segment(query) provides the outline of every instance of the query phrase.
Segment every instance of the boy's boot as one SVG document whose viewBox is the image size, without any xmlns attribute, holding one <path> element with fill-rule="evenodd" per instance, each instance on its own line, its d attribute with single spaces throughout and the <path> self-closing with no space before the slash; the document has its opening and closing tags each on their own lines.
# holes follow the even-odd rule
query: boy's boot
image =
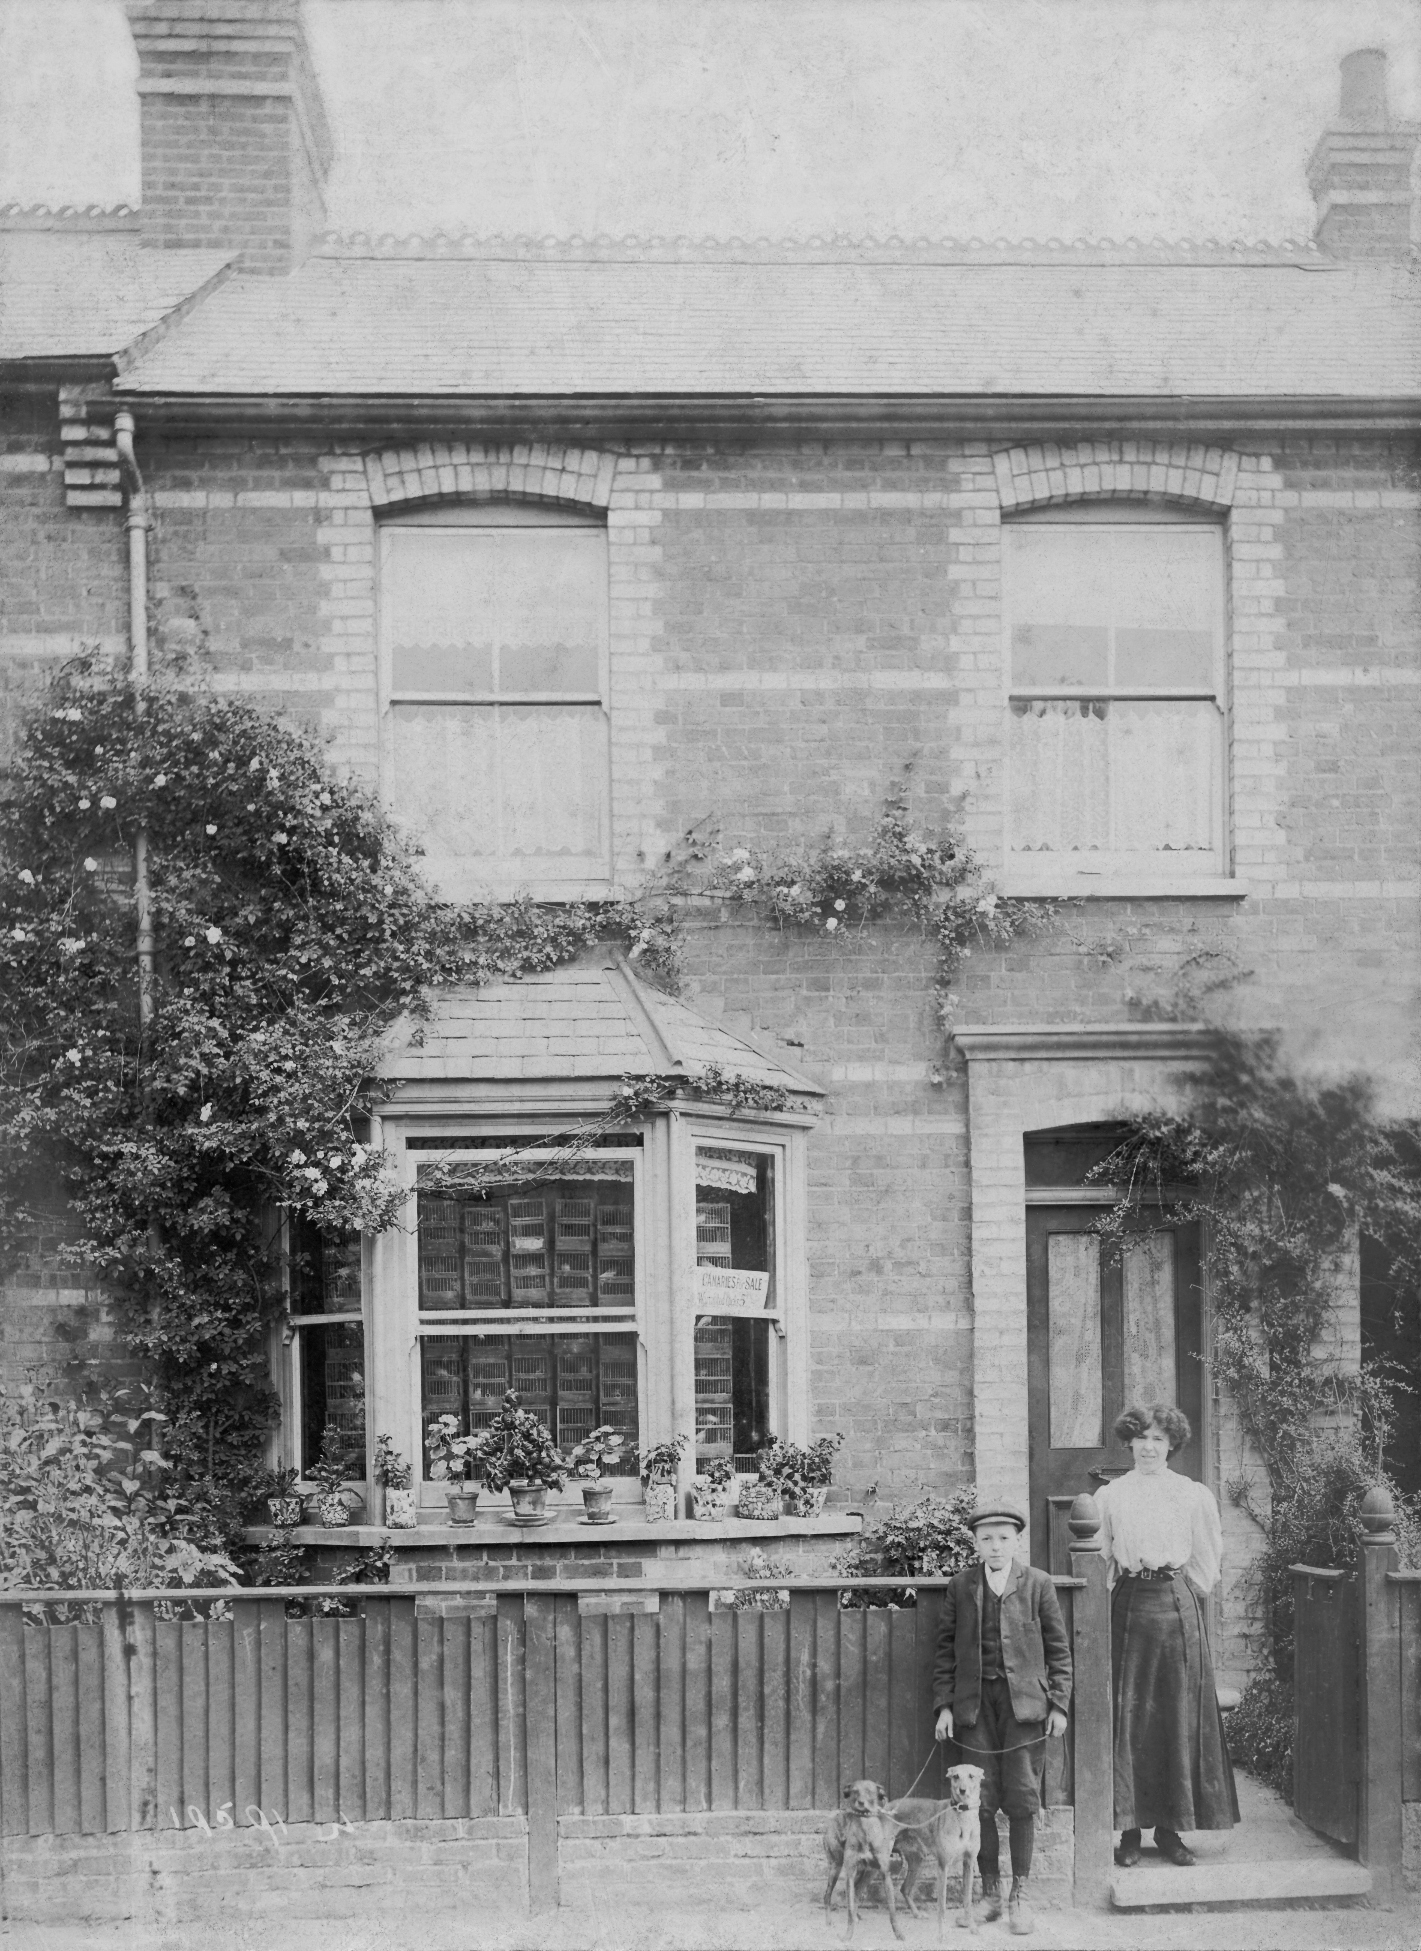
<svg viewBox="0 0 1421 1951">
<path fill-rule="evenodd" d="M 1002 1914 L 1000 1875 L 997 1871 L 983 1871 L 982 1876 L 982 1901 L 981 1918 L 987 1922 L 997 1921 Z"/>
<path fill-rule="evenodd" d="M 1008 1902 L 1009 1931 L 1015 1935 L 1030 1935 L 1034 1928 L 1034 1919 L 1029 1906 L 1025 1901 L 1028 1879 L 1025 1875 L 1014 1875 Z"/>
</svg>

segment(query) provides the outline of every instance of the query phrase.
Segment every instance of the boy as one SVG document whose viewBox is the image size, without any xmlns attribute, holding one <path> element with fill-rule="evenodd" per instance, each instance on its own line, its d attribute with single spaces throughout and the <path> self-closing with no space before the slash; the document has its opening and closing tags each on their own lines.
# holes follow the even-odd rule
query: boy
<svg viewBox="0 0 1421 1951">
<path fill-rule="evenodd" d="M 981 1869 L 984 1917 L 989 1921 L 1002 1916 L 996 1812 L 1004 1808 L 1009 1818 L 1012 1883 L 1008 1908 L 1011 1932 L 1029 1935 L 1034 1925 L 1025 1897 L 1033 1850 L 1035 1813 L 1040 1809 L 1046 1740 L 1064 1733 L 1072 1684 L 1072 1661 L 1062 1615 L 1050 1576 L 1014 1558 L 1026 1521 L 1023 1513 L 1006 1501 L 980 1503 L 969 1519 L 980 1562 L 956 1575 L 947 1588 L 934 1665 L 933 1690 L 937 1740 L 955 1739 L 964 1760 L 983 1768 Z"/>
</svg>

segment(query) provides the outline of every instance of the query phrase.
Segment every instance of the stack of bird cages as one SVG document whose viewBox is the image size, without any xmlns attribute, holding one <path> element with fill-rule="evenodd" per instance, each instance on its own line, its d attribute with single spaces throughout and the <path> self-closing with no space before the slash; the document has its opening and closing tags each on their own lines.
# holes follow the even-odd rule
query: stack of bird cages
<svg viewBox="0 0 1421 1951">
<path fill-rule="evenodd" d="M 594 1230 L 594 1203 L 591 1197 L 560 1197 L 556 1200 L 554 1298 L 556 1306 L 586 1308 L 594 1303 L 593 1264 Z"/>
<path fill-rule="evenodd" d="M 426 1422 L 448 1413 L 462 1420 L 464 1407 L 462 1339 L 458 1337 L 425 1336 L 420 1338 L 423 1411 Z"/>
<path fill-rule="evenodd" d="M 538 1418 L 551 1431 L 553 1427 L 552 1398 L 553 1374 L 553 1351 L 549 1340 L 514 1337 L 511 1341 L 511 1380 L 509 1386 L 518 1394 L 520 1407 Z"/>
<path fill-rule="evenodd" d="M 327 1426 L 333 1426 L 340 1434 L 347 1453 L 363 1451 L 365 1442 L 365 1393 L 363 1352 L 358 1348 L 330 1347 L 334 1336 L 328 1334 L 324 1370 L 324 1394 Z"/>
<path fill-rule="evenodd" d="M 511 1285 L 513 1305 L 520 1307 L 542 1307 L 550 1304 L 551 1274 L 548 1234 L 547 1202 L 541 1198 L 510 1199 L 508 1206 L 508 1230 Z"/>
<path fill-rule="evenodd" d="M 633 1211 L 630 1206 L 599 1204 L 597 1213 L 598 1301 L 603 1306 L 631 1306 L 635 1296 L 634 1230 Z"/>
<path fill-rule="evenodd" d="M 695 1409 L 697 1458 L 730 1455 L 733 1447 L 733 1371 L 732 1322 L 713 1319 L 699 1324 L 694 1331 Z"/>
<path fill-rule="evenodd" d="M 457 1309 L 461 1304 L 461 1202 L 422 1193 L 418 1200 L 419 1279 L 419 1304 L 424 1309 Z"/>
<path fill-rule="evenodd" d="M 505 1254 L 505 1216 L 501 1207 L 491 1203 L 469 1201 L 463 1207 L 463 1247 L 462 1264 L 465 1305 L 472 1308 L 505 1308 L 508 1304 L 508 1284 Z"/>
<path fill-rule="evenodd" d="M 697 1238 L 697 1260 L 699 1265 L 725 1267 L 731 1266 L 731 1208 L 728 1202 L 698 1199 L 696 1210 Z"/>
<path fill-rule="evenodd" d="M 468 1394 L 468 1430 L 476 1433 L 488 1429 L 502 1408 L 504 1395 L 511 1385 L 508 1347 L 506 1343 L 469 1340 L 466 1344 L 464 1357 Z"/>
<path fill-rule="evenodd" d="M 596 1350 L 594 1337 L 559 1336 L 556 1345 L 557 1400 L 555 1441 L 565 1453 L 588 1436 L 596 1425 Z"/>
<path fill-rule="evenodd" d="M 614 1474 L 636 1475 L 638 1467 L 635 1452 L 638 1433 L 637 1392 L 637 1344 L 635 1335 L 600 1335 L 598 1352 L 600 1421 L 625 1437 L 626 1451 Z"/>
</svg>

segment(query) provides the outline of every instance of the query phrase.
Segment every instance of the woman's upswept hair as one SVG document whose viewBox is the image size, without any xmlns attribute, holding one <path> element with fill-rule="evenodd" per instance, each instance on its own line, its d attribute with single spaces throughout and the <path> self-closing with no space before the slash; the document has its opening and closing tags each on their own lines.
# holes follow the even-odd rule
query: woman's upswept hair
<svg viewBox="0 0 1421 1951">
<path fill-rule="evenodd" d="M 1114 1423 L 1114 1433 L 1125 1446 L 1152 1426 L 1158 1426 L 1168 1436 L 1170 1456 L 1190 1441 L 1191 1426 L 1186 1416 L 1173 1404 L 1161 1401 L 1143 1405 L 1131 1405 Z"/>
</svg>

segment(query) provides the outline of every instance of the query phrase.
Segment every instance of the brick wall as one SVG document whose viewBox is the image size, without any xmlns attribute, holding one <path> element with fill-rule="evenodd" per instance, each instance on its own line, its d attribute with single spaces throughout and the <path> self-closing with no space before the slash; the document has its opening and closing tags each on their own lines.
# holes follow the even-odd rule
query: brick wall
<svg viewBox="0 0 1421 1951">
<path fill-rule="evenodd" d="M 914 814 L 930 823 L 960 804 L 970 837 L 989 863 L 1000 854 L 1002 744 L 998 470 L 987 442 L 896 442 L 622 451 L 609 494 L 615 847 L 621 883 L 630 888 L 692 822 L 719 821 L 726 844 L 781 844 L 830 829 L 861 837 L 910 758 Z M 1037 939 L 966 962 L 957 981 L 959 1020 L 983 1023 L 1121 1022 L 1176 999 L 1181 978 L 1228 960 L 1244 975 L 1210 1005 L 1238 1022 L 1278 1025 L 1298 1061 L 1369 1069 L 1392 1107 L 1413 1092 L 1419 838 L 1417 473 L 1405 443 L 1297 439 L 1270 452 L 1243 442 L 1232 488 L 1235 822 L 1248 899 L 1132 898 L 1081 903 Z M 728 1025 L 764 1033 L 831 1093 L 808 1152 L 814 1426 L 847 1432 L 842 1474 L 856 1499 L 876 1485 L 880 1499 L 981 1474 L 1006 1483 L 1018 1467 L 974 1423 L 994 1363 L 1009 1383 L 1021 1364 L 1020 1339 L 994 1344 L 973 1302 L 973 1150 L 966 1067 L 946 1053 L 936 1024 L 930 946 L 899 925 L 830 944 L 700 908 L 688 914 L 687 1000 Z M 154 601 L 161 643 L 189 650 L 218 685 L 277 707 L 323 736 L 336 763 L 369 780 L 379 771 L 374 682 L 374 516 L 365 448 L 296 440 L 153 443 L 139 442 L 156 509 Z M 121 516 L 64 510 L 53 418 L 13 409 L 0 484 L 20 544 L 0 557 L 0 681 L 9 686 L 85 633 L 120 642 L 124 596 Z M 1120 1078 L 1100 1074 L 1071 1091 L 1111 1111 Z M 1248 1549 L 1247 1521 L 1230 1517 L 1230 1556 Z M 1147 1086 L 1164 1100 L 1178 1088 L 1167 1065 Z"/>
</svg>

